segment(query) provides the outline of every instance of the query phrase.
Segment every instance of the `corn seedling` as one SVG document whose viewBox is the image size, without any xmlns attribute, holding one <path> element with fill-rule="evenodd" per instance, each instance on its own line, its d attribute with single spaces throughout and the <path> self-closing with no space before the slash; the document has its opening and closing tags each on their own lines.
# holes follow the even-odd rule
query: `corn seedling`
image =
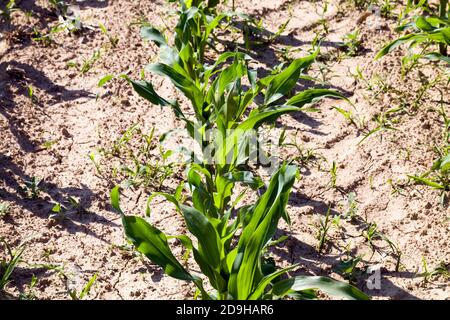
<svg viewBox="0 0 450 320">
<path fill-rule="evenodd" d="M 81 74 L 85 74 L 90 71 L 96 62 L 101 58 L 101 54 L 100 50 L 96 50 L 92 55 L 90 58 L 85 58 L 81 64 L 77 63 L 79 62 L 69 61 L 67 64 L 68 67 L 76 68 Z"/>
<path fill-rule="evenodd" d="M 19 295 L 19 300 L 36 300 L 36 294 L 34 290 L 34 289 L 38 282 L 38 278 L 33 274 L 29 285 L 28 288 L 27 292 L 21 292 Z"/>
<path fill-rule="evenodd" d="M 350 125 L 351 123 L 354 127 L 358 129 L 362 126 L 356 122 L 356 116 L 354 116 L 352 112 L 338 107 L 333 107 L 334 109 L 342 115 L 343 115 L 346 120 L 347 120 Z"/>
<path fill-rule="evenodd" d="M 381 4 L 380 5 L 380 12 L 381 16 L 386 18 L 390 18 L 394 16 L 393 11 L 395 9 L 395 5 L 390 1 L 392 0 L 382 0 Z"/>
<path fill-rule="evenodd" d="M 330 170 L 330 180 L 329 185 L 330 183 L 331 188 L 337 188 L 337 165 L 336 161 L 333 161 Z"/>
<path fill-rule="evenodd" d="M 41 190 L 39 186 L 41 182 L 41 179 L 37 177 L 33 177 L 29 180 L 26 180 L 24 185 L 22 188 L 22 190 L 27 198 L 32 199 L 36 199 L 40 196 Z"/>
<path fill-rule="evenodd" d="M 60 221 L 66 218 L 65 214 L 67 210 L 67 208 L 62 205 L 63 204 L 57 203 L 52 207 L 49 217 L 51 219 L 52 219 Z"/>
<path fill-rule="evenodd" d="M 96 158 L 96 154 L 94 152 L 90 152 L 88 156 L 91 161 L 94 165 L 96 169 L 97 175 L 101 177 L 102 176 L 102 172 L 101 167 L 99 163 Z"/>
<path fill-rule="evenodd" d="M 408 42 L 410 50 L 411 49 L 423 43 L 427 49 L 431 44 L 437 44 L 439 51 L 428 51 L 420 53 L 420 57 L 430 60 L 440 60 L 450 64 L 450 59 L 447 54 L 447 47 L 450 43 L 450 21 L 448 17 L 448 0 L 440 0 L 439 15 L 423 16 L 413 16 L 412 21 L 408 21 L 396 29 L 400 32 L 412 30 L 413 31 L 393 41 L 380 50 L 376 56 L 376 60 L 389 53 L 397 47 Z M 417 8 L 421 7 L 424 1 L 421 1 L 417 6 Z"/>
<path fill-rule="evenodd" d="M 318 22 L 316 23 L 322 27 L 323 35 L 327 35 L 329 32 L 329 20 L 326 16 L 326 14 L 328 10 L 328 1 L 325 1 L 324 4 L 323 9 L 322 7 L 321 17 L 318 21 Z"/>
<path fill-rule="evenodd" d="M 373 241 L 379 238 L 378 228 L 376 223 L 369 223 L 369 224 L 366 228 L 363 234 L 367 242 L 372 250 L 374 250 L 374 245 Z"/>
<path fill-rule="evenodd" d="M 26 243 L 24 242 L 20 244 L 17 248 L 13 249 L 10 246 L 3 237 L 0 237 L 0 243 L 5 249 L 7 253 L 8 258 L 5 260 L 0 260 L 0 291 L 3 291 L 9 282 L 12 274 L 17 264 L 21 262 L 21 257 L 23 253 L 26 248 Z"/>
<path fill-rule="evenodd" d="M 377 248 L 374 242 L 376 240 L 381 240 L 387 243 L 391 251 L 392 256 L 395 260 L 395 271 L 397 272 L 400 270 L 401 264 L 402 253 L 395 243 L 390 240 L 385 234 L 379 231 L 376 223 L 372 222 L 368 223 L 366 221 L 366 226 L 363 235 L 372 251 L 376 252 L 375 251 Z"/>
<path fill-rule="evenodd" d="M 392 189 L 391 194 L 394 195 L 405 195 L 405 190 L 404 188 L 406 184 L 402 181 L 393 181 L 390 177 L 387 181 L 387 183 L 391 188 Z"/>
<path fill-rule="evenodd" d="M 348 257 L 348 258 L 341 261 L 335 268 L 335 270 L 347 280 L 348 280 L 352 283 L 355 283 L 359 277 L 363 274 L 363 270 L 359 267 L 358 266 L 362 260 L 362 256 L 358 256 L 356 257 Z"/>
<path fill-rule="evenodd" d="M 56 29 L 51 29 L 50 32 L 44 34 L 43 32 L 36 27 L 33 27 L 32 37 L 31 38 L 32 40 L 40 43 L 44 46 L 49 46 L 54 43 L 53 34 L 55 33 Z"/>
<path fill-rule="evenodd" d="M 8 215 L 10 211 L 10 205 L 6 203 L 1 202 L 0 205 L 0 218 L 4 217 Z"/>
<path fill-rule="evenodd" d="M 189 231 L 197 239 L 196 246 L 188 235 L 168 236 L 144 219 L 137 216 L 127 216 L 119 207 L 119 187 L 114 188 L 111 193 L 112 206 L 121 214 L 126 235 L 138 251 L 163 268 L 166 274 L 177 279 L 192 282 L 196 285 L 202 299 L 215 299 L 222 300 L 235 299 L 242 300 L 271 299 L 287 297 L 300 298 L 306 293 L 314 293 L 313 289 L 318 289 L 330 295 L 354 299 L 367 299 L 367 296 L 352 286 L 324 277 L 312 277 L 298 276 L 280 280 L 280 276 L 295 268 L 296 265 L 274 271 L 272 261 L 267 268 L 263 252 L 275 233 L 279 220 L 286 215 L 285 207 L 297 173 L 296 167 L 283 165 L 273 176 L 266 190 L 254 205 L 241 207 L 235 219 L 231 221 L 231 209 L 219 218 L 211 208 L 202 204 L 203 199 L 192 196 L 193 206 L 180 203 L 174 196 L 166 195 L 167 200 L 171 201 L 182 215 Z M 172 238 L 176 238 L 191 252 L 203 275 L 207 277 L 214 292 L 205 291 L 202 278 L 193 274 L 183 266 L 173 254 L 167 241 Z M 191 180 L 187 183 L 195 183 L 196 190 L 208 187 L 199 181 Z M 204 213 L 195 208 L 205 206 Z"/>
<path fill-rule="evenodd" d="M 450 279 L 450 277 L 449 264 L 444 263 L 446 262 L 441 262 L 436 268 L 432 270 L 428 270 L 428 264 L 425 257 L 423 255 L 422 258 L 422 272 L 417 275 L 424 278 L 423 282 L 428 282 L 433 278 L 441 276 L 442 277 L 447 280 Z"/>
<path fill-rule="evenodd" d="M 290 148 L 294 149 L 294 155 L 289 160 L 291 163 L 295 163 L 299 165 L 299 167 L 306 167 L 312 164 L 318 164 L 319 160 L 323 160 L 323 157 L 319 154 L 317 154 L 315 150 L 311 148 L 305 148 L 297 142 L 297 131 L 295 137 L 286 142 L 286 129 L 284 128 L 279 137 L 278 142 L 278 147 Z M 284 160 L 288 161 L 288 159 Z"/>
<path fill-rule="evenodd" d="M 329 240 L 328 236 L 328 232 L 331 226 L 332 219 L 330 219 L 331 207 L 328 207 L 326 214 L 324 218 L 319 220 L 319 223 L 317 227 L 318 229 L 317 235 L 317 239 L 319 242 L 317 246 L 317 250 L 321 253 L 325 245 Z"/>
<path fill-rule="evenodd" d="M 362 42 L 359 28 L 354 31 L 349 33 L 344 36 L 343 41 L 340 45 L 341 50 L 345 51 L 347 55 L 351 57 L 359 55 L 358 54 L 362 48 Z"/>
<path fill-rule="evenodd" d="M 98 276 L 98 275 L 99 274 L 95 273 L 84 286 L 80 292 L 78 293 L 75 289 L 71 290 L 69 290 L 69 296 L 70 296 L 72 300 L 82 300 L 88 295 Z"/>
<path fill-rule="evenodd" d="M 14 11 L 19 10 L 15 7 L 16 5 L 15 0 L 9 0 L 4 6 L 4 7 L 0 9 L 0 16 L 6 21 L 10 21 L 11 19 L 11 15 Z"/>
<path fill-rule="evenodd" d="M 44 142 L 40 145 L 41 148 L 49 150 L 52 149 L 53 146 L 58 143 L 58 140 L 48 140 Z"/>
<path fill-rule="evenodd" d="M 34 104 L 38 103 L 38 100 L 35 94 L 34 95 L 34 90 L 32 86 L 30 85 L 28 85 L 27 88 L 27 93 L 30 100 L 32 104 Z"/>
<path fill-rule="evenodd" d="M 356 199 L 356 195 L 354 192 L 350 192 L 347 196 L 347 208 L 345 213 L 342 218 L 349 219 L 352 221 L 354 221 L 358 215 L 358 204 Z"/>
<path fill-rule="evenodd" d="M 116 48 L 118 44 L 119 40 L 120 39 L 116 36 L 112 36 L 108 31 L 105 25 L 101 23 L 99 23 L 99 27 L 101 31 L 107 38 L 113 48 Z"/>
<path fill-rule="evenodd" d="M 397 108 L 394 108 L 387 111 L 375 115 L 372 120 L 377 124 L 375 128 L 370 130 L 366 133 L 365 133 L 363 138 L 359 141 L 358 145 L 361 144 L 367 139 L 371 136 L 377 133 L 388 130 L 398 130 L 393 126 L 393 122 L 392 118 L 400 111 L 402 111 L 401 107 Z"/>
<path fill-rule="evenodd" d="M 440 151 L 440 156 L 433 164 L 430 170 L 419 176 L 413 175 L 408 175 L 408 177 L 416 183 L 426 185 L 432 188 L 440 191 L 441 195 L 441 204 L 444 204 L 446 197 L 447 192 L 450 191 L 450 153 L 448 147 Z"/>
</svg>

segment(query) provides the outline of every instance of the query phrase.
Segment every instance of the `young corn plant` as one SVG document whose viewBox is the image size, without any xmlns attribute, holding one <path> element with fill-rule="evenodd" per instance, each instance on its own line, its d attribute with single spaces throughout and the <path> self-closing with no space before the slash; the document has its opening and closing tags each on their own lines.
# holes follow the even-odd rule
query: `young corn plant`
<svg viewBox="0 0 450 320">
<path fill-rule="evenodd" d="M 361 38 L 360 31 L 361 30 L 357 29 L 352 32 L 348 33 L 342 38 L 343 42 L 339 44 L 340 49 L 344 51 L 348 56 L 353 57 L 358 55 L 362 48 L 362 42 Z"/>
<path fill-rule="evenodd" d="M 353 286 L 324 277 L 315 276 L 311 277 L 304 276 L 288 277 L 282 280 L 281 276 L 294 269 L 296 265 L 281 269 L 276 269 L 271 261 L 265 260 L 264 253 L 276 231 L 279 220 L 286 214 L 286 206 L 292 186 L 298 173 L 295 166 L 283 165 L 273 176 L 266 190 L 254 204 L 241 207 L 233 220 L 231 210 L 221 217 L 217 217 L 208 206 L 205 213 L 195 208 L 203 205 L 202 199 L 192 196 L 192 205 L 180 203 L 174 196 L 167 196 L 181 214 L 191 235 L 181 235 L 169 236 L 141 217 L 126 215 L 121 209 L 119 203 L 119 187 L 114 188 L 111 193 L 112 206 L 121 214 L 126 235 L 138 251 L 163 268 L 166 274 L 176 279 L 193 282 L 197 287 L 202 299 L 228 300 L 232 299 L 245 300 L 277 299 L 289 297 L 294 298 L 316 297 L 316 290 L 318 289 L 330 295 L 352 299 L 367 299 L 368 297 Z M 203 279 L 184 267 L 172 252 L 167 240 L 177 238 L 186 249 L 193 253 L 195 261 L 213 289 L 208 291 L 203 284 Z M 196 184 L 196 188 L 207 187 L 203 184 Z M 198 240 L 193 242 L 192 236 Z"/>
<path fill-rule="evenodd" d="M 15 11 L 17 10 L 15 0 L 8 0 L 5 5 L 2 5 L 2 7 L 0 10 L 0 17 L 7 22 L 9 22 L 11 19 L 11 14 Z"/>
<path fill-rule="evenodd" d="M 266 77 L 258 80 L 255 71 L 248 67 L 249 57 L 242 53 L 225 53 L 219 56 L 214 64 L 191 68 L 199 62 L 183 49 L 191 47 L 183 45 L 181 51 L 170 49 L 172 53 L 168 61 L 165 53 L 168 47 L 160 42 L 160 45 L 166 47 L 161 54 L 162 62 L 149 65 L 146 69 L 151 72 L 168 77 L 176 87 L 190 100 L 194 119 L 190 119 L 185 115 L 177 101 L 169 101 L 158 95 L 150 82 L 142 80 L 135 81 L 127 78 L 137 93 L 154 104 L 173 109 L 176 116 L 184 122 L 190 137 L 196 141 L 206 156 L 190 170 L 189 178 L 199 181 L 201 176 L 205 179 L 206 187 L 204 191 L 198 190 L 209 203 L 214 203 L 218 210 L 219 216 L 223 214 L 235 182 L 239 181 L 257 189 L 262 185 L 249 171 L 242 171 L 242 167 L 246 165 L 255 153 L 250 146 L 255 137 L 254 133 L 265 123 L 273 121 L 284 114 L 301 111 L 306 105 L 324 97 L 345 98 L 335 90 L 310 88 L 286 98 L 294 88 L 298 80 L 316 58 L 318 51 L 306 57 L 294 60 L 289 66 Z M 257 97 L 261 97 L 262 103 L 256 103 Z M 231 59 L 231 64 L 221 65 Z M 205 70 L 197 73 L 191 70 Z M 249 83 L 248 87 L 242 84 Z M 255 107 L 250 111 L 251 105 Z"/>
<path fill-rule="evenodd" d="M 413 17 L 413 20 L 406 23 L 397 28 L 397 31 L 412 31 L 406 35 L 402 36 L 388 44 L 380 50 L 376 56 L 376 60 L 389 53 L 397 47 L 408 42 L 410 50 L 422 43 L 425 47 L 419 55 L 422 58 L 430 60 L 440 60 L 450 64 L 450 58 L 447 53 L 447 46 L 450 45 L 450 21 L 448 15 L 448 0 L 440 0 L 439 15 L 423 16 L 417 16 Z M 428 48 L 432 45 L 438 45 L 438 51 L 430 51 Z M 424 1 L 421 1 L 417 6 L 418 9 L 422 6 Z"/>
<path fill-rule="evenodd" d="M 3 237 L 0 237 L 0 244 L 6 248 L 7 254 L 9 258 L 5 259 L 6 260 L 0 259 L 0 292 L 4 290 L 10 280 L 11 275 L 17 265 L 21 261 L 21 257 L 26 247 L 25 242 L 21 243 L 14 251 L 10 246 Z"/>
<path fill-rule="evenodd" d="M 0 202 L 0 218 L 2 218 L 6 216 L 10 213 L 10 205 L 7 203 Z"/>
<path fill-rule="evenodd" d="M 168 135 L 163 135 L 157 139 L 154 134 L 154 127 L 147 134 L 142 130 L 138 124 L 134 124 L 109 146 L 98 149 L 96 153 L 91 152 L 89 156 L 96 169 L 98 175 L 103 178 L 110 181 L 115 184 L 119 183 L 124 187 L 143 187 L 146 189 L 158 190 L 162 189 L 165 182 L 179 170 L 179 166 L 171 157 L 176 151 L 164 148 L 162 144 Z"/>
<path fill-rule="evenodd" d="M 434 162 L 430 170 L 426 172 L 419 176 L 413 175 L 408 175 L 408 177 L 416 183 L 426 185 L 432 188 L 440 191 L 441 200 L 441 204 L 445 203 L 447 194 L 450 189 L 450 148 L 444 148 L 441 153 L 440 157 Z"/>
</svg>

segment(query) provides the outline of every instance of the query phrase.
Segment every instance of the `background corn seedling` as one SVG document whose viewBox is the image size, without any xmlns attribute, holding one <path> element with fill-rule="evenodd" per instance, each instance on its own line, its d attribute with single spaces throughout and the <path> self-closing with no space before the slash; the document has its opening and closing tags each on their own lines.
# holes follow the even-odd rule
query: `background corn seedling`
<svg viewBox="0 0 450 320">
<path fill-rule="evenodd" d="M 11 17 L 11 14 L 16 10 L 15 5 L 16 7 L 15 0 L 10 0 L 3 4 L 2 3 L 2 7 L 0 9 L 0 17 L 1 17 L 6 21 L 10 21 Z"/>
<path fill-rule="evenodd" d="M 430 60 L 441 60 L 447 63 L 450 63 L 450 59 L 447 54 L 447 47 L 450 43 L 450 21 L 448 18 L 448 0 L 440 0 L 440 4 L 438 14 L 433 14 L 430 16 L 421 15 L 412 17 L 412 21 L 408 21 L 396 29 L 400 31 L 412 30 L 412 32 L 393 41 L 380 50 L 375 58 L 378 59 L 389 53 L 397 47 L 408 42 L 410 49 L 422 44 L 426 47 L 418 56 Z M 427 50 L 431 44 L 438 45 L 439 50 L 437 52 Z M 421 0 L 413 9 L 423 8 L 425 1 Z"/>
<path fill-rule="evenodd" d="M 3 291 L 9 282 L 11 275 L 16 267 L 20 261 L 22 255 L 26 248 L 26 243 L 24 242 L 22 243 L 14 249 L 11 247 L 3 237 L 0 237 L 0 244 L 6 252 L 7 258 L 6 256 L 5 260 L 0 260 L 0 291 Z"/>
<path fill-rule="evenodd" d="M 137 123 L 128 129 L 109 146 L 103 147 L 94 152 L 90 153 L 89 158 L 96 168 L 98 176 L 109 181 L 113 185 L 119 184 L 123 187 L 132 187 L 134 188 L 143 187 L 147 190 L 157 191 L 161 191 L 168 180 L 181 170 L 182 166 L 178 150 L 174 150 L 166 149 L 163 144 L 167 135 L 163 135 L 158 138 L 154 135 L 155 129 L 153 128 L 146 134 Z"/>
<path fill-rule="evenodd" d="M 446 196 L 450 188 L 450 158 L 449 147 L 447 147 L 442 150 L 439 150 L 441 155 L 433 164 L 430 170 L 426 172 L 419 176 L 417 175 L 408 175 L 408 177 L 417 183 L 426 185 L 435 189 L 439 190 L 441 194 L 441 204 L 443 205 L 446 200 Z"/>
<path fill-rule="evenodd" d="M 0 218 L 4 217 L 9 213 L 10 209 L 10 205 L 6 203 L 0 202 Z"/>
</svg>

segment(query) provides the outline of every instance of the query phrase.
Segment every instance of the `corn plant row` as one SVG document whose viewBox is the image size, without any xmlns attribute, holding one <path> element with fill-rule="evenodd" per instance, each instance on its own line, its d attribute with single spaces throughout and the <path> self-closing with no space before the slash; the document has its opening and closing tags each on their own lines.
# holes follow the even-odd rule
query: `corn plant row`
<svg viewBox="0 0 450 320">
<path fill-rule="evenodd" d="M 313 88 L 295 92 L 296 84 L 315 60 L 318 50 L 305 57 L 297 59 L 285 68 L 275 70 L 268 76 L 258 79 L 257 73 L 249 66 L 251 59 L 248 55 L 238 52 L 225 52 L 219 55 L 213 64 L 205 63 L 205 54 L 212 34 L 227 14 L 217 14 L 215 8 L 219 1 L 181 1 L 178 24 L 175 29 L 175 41 L 172 47 L 161 32 L 151 26 L 144 26 L 141 31 L 143 38 L 154 42 L 160 48 L 159 61 L 146 67 L 147 71 L 169 78 L 173 84 L 189 101 L 192 116 L 187 116 L 181 107 L 179 101 L 166 99 L 157 93 L 151 82 L 126 78 L 138 94 L 154 105 L 171 108 L 178 119 L 182 120 L 190 137 L 203 149 L 212 150 L 209 157 L 188 164 L 185 188 L 190 197 L 186 201 L 182 194 L 182 189 L 178 187 L 174 194 L 164 193 L 153 193 L 149 199 L 146 214 L 150 215 L 151 199 L 161 195 L 173 204 L 182 217 L 190 234 L 167 235 L 150 223 L 148 219 L 125 214 L 120 207 L 120 189 L 116 186 L 111 192 L 112 206 L 121 214 L 125 233 L 137 250 L 163 269 L 167 275 L 177 279 L 194 283 L 202 299 L 256 299 L 270 299 L 289 298 L 306 299 L 317 298 L 317 288 L 331 296 L 353 299 L 368 299 L 366 295 L 351 285 L 325 277 L 315 276 L 285 276 L 298 266 L 296 264 L 279 270 L 267 255 L 268 249 L 272 244 L 280 219 L 290 220 L 286 208 L 291 190 L 299 173 L 295 166 L 284 163 L 273 174 L 268 184 L 250 170 L 249 164 L 252 154 L 249 132 L 255 132 L 264 124 L 275 120 L 284 114 L 302 111 L 310 103 L 324 97 L 344 98 L 339 92 L 327 89 Z M 175 257 L 169 245 L 169 239 L 178 239 L 187 251 L 192 253 L 195 261 L 201 270 L 202 276 L 195 275 Z M 259 199 L 253 203 L 243 205 L 241 201 L 247 189 L 256 191 Z M 245 187 L 243 193 L 235 194 L 235 187 L 238 183 Z M 209 286 L 203 284 L 207 278 Z"/>
</svg>

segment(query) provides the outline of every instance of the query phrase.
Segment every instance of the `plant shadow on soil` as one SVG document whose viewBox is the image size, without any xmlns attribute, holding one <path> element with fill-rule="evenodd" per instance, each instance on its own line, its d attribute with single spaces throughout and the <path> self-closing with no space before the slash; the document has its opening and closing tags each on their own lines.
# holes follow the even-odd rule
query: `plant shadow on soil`
<svg viewBox="0 0 450 320">
<path fill-rule="evenodd" d="M 2 108 L 0 108 L 0 114 L 7 119 L 11 133 L 15 136 L 23 151 L 28 152 L 34 152 L 36 148 L 28 137 L 26 133 L 19 129 L 20 119 L 16 119 L 14 108 L 15 107 L 14 96 L 20 95 L 28 97 L 30 99 L 27 86 L 44 91 L 51 98 L 50 102 L 53 104 L 60 102 L 71 101 L 83 98 L 93 98 L 93 94 L 84 90 L 69 90 L 59 85 L 55 84 L 41 71 L 27 64 L 18 62 L 14 61 L 4 62 L 0 63 L 0 84 L 2 84 L 2 91 L 0 91 L 0 101 L 2 101 Z M 33 106 L 38 107 L 45 115 L 44 107 L 42 103 L 38 100 L 33 102 Z"/>
<path fill-rule="evenodd" d="M 297 263 L 301 265 L 301 270 L 289 273 L 290 276 L 305 275 L 327 275 L 323 268 L 323 264 L 331 265 L 331 270 L 336 270 L 340 263 L 348 256 L 344 253 L 337 255 L 320 254 L 315 247 L 313 247 L 288 234 L 284 231 L 278 229 L 278 235 L 289 235 L 288 239 L 284 241 L 284 245 L 272 247 L 269 251 L 283 260 L 293 264 Z M 407 291 L 396 285 L 389 279 L 390 277 L 412 279 L 416 276 L 416 273 L 407 271 L 397 271 L 399 272 L 389 271 L 381 267 L 380 289 L 368 289 L 367 283 L 368 279 L 372 274 L 368 272 L 360 271 L 362 272 L 357 278 L 354 284 L 364 292 L 370 296 L 379 297 L 383 297 L 395 299 L 418 300 L 418 298 Z M 370 261 L 366 261 L 362 260 L 366 265 L 370 265 Z"/>
<path fill-rule="evenodd" d="M 269 251 L 284 261 L 294 264 L 299 263 L 303 269 L 289 274 L 292 276 L 301 275 L 327 275 L 323 268 L 323 263 L 332 267 L 329 269 L 336 271 L 341 262 L 350 256 L 354 256 L 357 252 L 345 252 L 338 250 L 342 253 L 332 255 L 325 253 L 321 253 L 314 247 L 298 239 L 287 231 L 278 229 L 275 238 L 283 236 L 289 236 L 286 240 L 281 243 L 285 245 L 278 245 L 270 248 Z M 416 300 L 418 298 L 395 284 L 388 278 L 400 278 L 413 279 L 417 274 L 413 272 L 405 271 L 391 271 L 381 268 L 381 282 L 380 289 L 369 290 L 366 282 L 372 274 L 364 271 L 356 278 L 355 285 L 367 294 L 371 296 L 399 299 Z M 332 216 L 339 215 L 339 212 L 330 207 L 330 205 L 322 201 L 312 199 L 298 192 L 293 191 L 289 200 L 290 205 L 297 207 L 311 206 L 314 213 L 325 216 L 329 208 Z M 356 217 L 352 222 L 358 232 L 367 229 L 367 223 L 360 218 Z M 326 253 L 332 246 L 336 246 L 330 241 L 325 249 Z M 364 264 L 368 266 L 374 264 L 369 260 L 367 261 L 363 259 Z M 380 250 L 383 248 L 374 245 L 374 249 Z"/>
<path fill-rule="evenodd" d="M 8 40 L 11 44 L 3 55 L 7 55 L 11 51 L 18 51 L 24 49 L 24 48 L 33 44 L 33 32 L 36 30 L 45 30 L 49 29 L 58 22 L 58 15 L 56 11 L 46 7 L 42 7 L 37 4 L 35 0 L 23 0 L 21 1 L 16 1 L 15 9 L 16 8 L 23 12 L 32 13 L 33 19 L 37 19 L 36 23 L 30 25 L 25 28 L 20 28 L 11 24 L 11 21 L 0 18 L 0 33 L 5 33 Z M 110 0 L 96 1 L 85 0 L 83 1 L 76 1 L 74 4 L 82 10 L 89 8 L 104 8 L 108 6 Z M 94 33 L 88 28 L 83 28 L 82 32 L 84 36 L 88 37 Z"/>
<path fill-rule="evenodd" d="M 0 113 L 7 121 L 10 132 L 15 138 L 24 153 L 35 153 L 39 151 L 35 142 L 31 141 L 26 132 L 20 128 L 22 124 L 21 118 L 16 118 L 16 105 L 13 99 L 16 94 L 27 96 L 26 86 L 30 84 L 36 88 L 43 91 L 51 97 L 51 103 L 57 103 L 63 101 L 72 101 L 84 97 L 92 97 L 92 93 L 82 90 L 69 90 L 52 82 L 44 73 L 29 65 L 15 61 L 0 63 L 0 70 L 2 89 L 0 96 L 2 103 Z M 80 188 L 74 187 L 62 188 L 51 182 L 42 181 L 40 185 L 53 199 L 38 199 L 33 201 L 0 189 L 0 196 L 6 200 L 11 201 L 43 218 L 48 216 L 56 201 L 61 202 L 70 197 L 80 197 L 82 208 L 89 208 L 96 194 L 86 186 L 82 184 Z M 24 173 L 23 169 L 7 156 L 0 154 L 0 181 L 11 189 L 19 191 L 25 181 L 30 181 L 31 177 Z M 71 233 L 82 232 L 103 240 L 99 236 L 82 225 L 78 225 L 74 221 L 82 223 L 98 222 L 104 224 L 113 225 L 111 222 L 86 210 L 85 214 L 72 214 L 69 219 L 65 219 L 60 223 Z M 43 109 L 37 102 L 34 106 Z"/>
<path fill-rule="evenodd" d="M 9 201 L 43 219 L 48 219 L 51 212 L 56 203 L 62 203 L 71 197 L 80 199 L 79 203 L 81 208 L 78 212 L 68 213 L 55 222 L 70 233 L 82 233 L 96 238 L 106 243 L 109 243 L 95 232 L 89 229 L 87 225 L 91 223 L 97 223 L 110 226 L 118 226 L 115 223 L 88 210 L 90 207 L 94 198 L 99 196 L 82 183 L 80 187 L 69 187 L 63 188 L 51 182 L 43 181 L 39 184 L 40 190 L 44 191 L 49 195 L 44 197 L 39 197 L 36 199 L 30 199 L 20 194 L 25 181 L 30 181 L 31 177 L 23 172 L 21 168 L 15 164 L 6 156 L 0 154 L 0 183 L 8 188 L 17 191 L 13 194 L 0 187 L 0 198 Z M 9 223 L 14 224 L 13 218 L 9 217 Z"/>
</svg>

